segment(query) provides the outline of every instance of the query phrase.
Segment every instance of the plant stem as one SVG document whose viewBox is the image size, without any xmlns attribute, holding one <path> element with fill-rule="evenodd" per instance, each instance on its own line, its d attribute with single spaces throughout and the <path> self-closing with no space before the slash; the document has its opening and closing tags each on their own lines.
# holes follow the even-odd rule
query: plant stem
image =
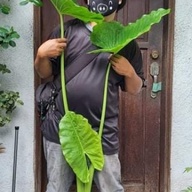
<svg viewBox="0 0 192 192">
<path fill-rule="evenodd" d="M 94 168 L 92 164 L 91 164 L 89 168 L 89 172 L 90 176 L 89 178 L 89 182 L 85 184 L 85 191 L 83 192 L 91 192 L 92 185 L 94 173 Z"/>
<path fill-rule="evenodd" d="M 104 123 L 106 112 L 107 98 L 108 84 L 109 74 L 111 66 L 111 63 L 109 63 L 107 69 L 105 78 L 104 93 L 103 99 L 102 112 L 100 124 L 99 130 L 99 134 L 100 138 L 102 137 L 103 127 L 104 127 Z"/>
<path fill-rule="evenodd" d="M 61 82 L 62 90 L 63 102 L 65 113 L 69 111 L 68 106 L 67 98 L 66 89 L 65 78 L 64 63 L 64 52 L 62 52 L 61 57 Z M 61 14 L 59 14 L 60 18 L 61 35 L 61 38 L 64 38 L 64 28 L 63 19 L 63 15 Z"/>
<path fill-rule="evenodd" d="M 77 192 L 86 192 L 85 188 L 85 184 L 76 176 L 76 183 L 77 187 L 76 185 L 77 189 Z"/>
<path fill-rule="evenodd" d="M 107 98 L 108 84 L 109 74 L 111 66 L 111 65 L 109 62 L 107 69 L 105 79 L 104 89 L 103 100 L 102 111 L 100 124 L 99 131 L 99 135 L 101 139 L 102 135 L 104 124 L 105 116 L 106 112 Z M 89 173 L 90 175 L 89 182 L 84 184 L 84 188 L 83 188 L 84 190 L 83 191 L 79 190 L 81 191 L 78 190 L 78 192 L 91 192 L 92 184 L 94 173 L 94 168 L 92 164 L 91 164 L 89 168 Z M 78 189 L 80 188 L 76 188 Z"/>
<path fill-rule="evenodd" d="M 89 168 L 89 181 L 88 183 L 84 183 L 77 177 L 76 176 L 76 180 L 77 184 L 76 182 L 77 186 L 77 192 L 91 192 L 92 185 L 94 172 L 94 168 L 92 164 L 91 164 Z"/>
</svg>

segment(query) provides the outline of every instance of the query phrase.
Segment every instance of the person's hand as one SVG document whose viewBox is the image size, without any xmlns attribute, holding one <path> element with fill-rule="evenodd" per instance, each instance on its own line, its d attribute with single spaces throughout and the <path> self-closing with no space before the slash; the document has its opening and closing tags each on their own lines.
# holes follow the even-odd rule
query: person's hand
<svg viewBox="0 0 192 192">
<path fill-rule="evenodd" d="M 52 57 L 56 57 L 60 55 L 61 55 L 61 54 L 65 49 L 67 45 L 67 40 L 64 38 L 59 38 L 55 39 L 52 39 L 48 40 L 41 45 L 38 50 L 38 56 L 42 58 L 46 57 L 50 58 Z"/>
<path fill-rule="evenodd" d="M 114 71 L 120 75 L 123 75 L 125 78 L 125 91 L 129 92 L 131 94 L 136 94 L 140 92 L 142 86 L 142 82 L 141 78 L 137 75 L 133 67 L 130 63 L 125 57 L 118 55 L 112 55 L 110 58 L 110 62 Z"/>
<path fill-rule="evenodd" d="M 128 60 L 124 57 L 120 55 L 116 54 L 117 55 L 112 55 L 110 58 L 110 62 L 114 71 L 120 75 L 122 75 L 126 77 L 130 77 L 129 78 L 135 73 L 134 69 Z"/>
<path fill-rule="evenodd" d="M 41 45 L 38 50 L 37 53 L 34 64 L 35 66 L 35 68 L 40 77 L 44 79 L 48 78 L 52 76 L 52 66 L 50 60 L 50 58 L 56 58 L 54 57 L 60 56 L 65 49 L 67 45 L 67 40 L 64 38 L 58 38 L 56 39 L 52 39 L 48 40 Z"/>
</svg>

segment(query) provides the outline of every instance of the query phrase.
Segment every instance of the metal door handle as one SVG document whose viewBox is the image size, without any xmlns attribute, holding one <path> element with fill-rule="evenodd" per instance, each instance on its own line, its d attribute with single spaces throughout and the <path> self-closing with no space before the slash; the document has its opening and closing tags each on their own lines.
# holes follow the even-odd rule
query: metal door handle
<svg viewBox="0 0 192 192">
<path fill-rule="evenodd" d="M 161 91 L 162 87 L 161 84 L 163 83 L 159 82 L 158 83 L 159 68 L 159 64 L 157 62 L 153 62 L 152 64 L 151 62 L 150 69 L 150 74 L 153 78 L 153 83 L 151 92 L 151 96 L 152 98 L 156 98 L 157 94 L 157 92 Z"/>
</svg>

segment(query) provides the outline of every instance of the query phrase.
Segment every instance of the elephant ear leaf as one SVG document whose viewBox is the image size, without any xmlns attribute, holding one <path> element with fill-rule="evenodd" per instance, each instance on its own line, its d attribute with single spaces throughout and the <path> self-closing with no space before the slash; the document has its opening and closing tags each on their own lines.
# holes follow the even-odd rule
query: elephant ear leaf
<svg viewBox="0 0 192 192">
<path fill-rule="evenodd" d="M 170 9 L 166 9 L 160 8 L 159 10 L 153 11 L 149 14 L 144 15 L 134 23 L 131 23 L 126 26 L 124 26 L 117 22 L 104 22 L 95 26 L 93 29 L 93 31 L 90 36 L 92 43 L 99 47 L 100 47 L 100 49 L 91 51 L 90 53 L 107 52 L 116 53 L 134 39 L 135 39 L 144 33 L 148 32 L 151 28 L 152 24 L 159 23 L 162 17 L 170 13 Z"/>
<path fill-rule="evenodd" d="M 92 164 L 94 168 L 98 170 L 102 170 L 104 162 L 103 154 L 102 150 L 102 146 L 100 137 L 97 132 L 93 130 L 88 122 L 88 120 L 81 115 L 75 113 L 69 110 L 61 120 L 59 124 L 59 136 L 62 149 L 64 155 L 66 160 L 71 167 L 78 178 L 84 183 L 85 183 L 89 182 L 89 178 L 88 161 Z"/>
<path fill-rule="evenodd" d="M 80 6 L 77 4 L 72 0 L 51 0 L 52 3 L 57 11 L 60 15 L 68 15 L 79 19 L 85 22 L 96 21 L 94 22 L 98 23 L 103 21 L 103 16 L 101 14 L 97 13 L 90 12 L 86 7 L 82 6 Z"/>
</svg>

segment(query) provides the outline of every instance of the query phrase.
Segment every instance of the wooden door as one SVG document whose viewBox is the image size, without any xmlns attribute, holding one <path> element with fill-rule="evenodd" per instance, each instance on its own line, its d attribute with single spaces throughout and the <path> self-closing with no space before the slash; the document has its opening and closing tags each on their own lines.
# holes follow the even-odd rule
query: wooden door
<svg viewBox="0 0 192 192">
<path fill-rule="evenodd" d="M 126 192 L 165 192 L 167 187 L 165 184 L 166 173 L 167 168 L 165 164 L 160 161 L 165 160 L 168 150 L 165 150 L 165 143 L 168 143 L 168 136 L 165 142 L 165 132 L 166 126 L 165 119 L 168 121 L 165 117 L 167 111 L 163 111 L 167 100 L 166 89 L 157 93 L 155 98 L 151 96 L 153 78 L 150 74 L 150 67 L 153 62 L 158 63 L 159 69 L 158 82 L 162 81 L 164 84 L 168 84 L 166 76 L 162 76 L 162 71 L 167 75 L 164 59 L 165 61 L 165 56 L 163 56 L 163 47 L 169 47 L 164 40 L 164 36 L 168 37 L 167 32 L 165 29 L 167 23 L 163 19 L 160 23 L 153 26 L 149 33 L 144 34 L 137 39 L 142 52 L 144 65 L 144 71 L 146 79 L 147 88 L 145 88 L 136 97 L 120 91 L 120 116 L 119 120 L 120 132 L 120 157 L 122 168 L 122 179 Z M 156 9 L 169 5 L 162 0 L 127 0 L 127 3 L 123 10 L 119 11 L 117 15 L 117 20 L 124 24 L 134 21 L 139 18 L 144 14 Z M 38 37 L 38 42 L 36 39 L 36 49 L 41 42 L 45 41 L 48 35 L 51 31 L 58 23 L 58 16 L 50 2 L 46 0 L 40 12 L 36 10 L 36 21 L 40 22 L 36 25 Z M 45 170 L 43 169 L 43 174 L 38 171 L 41 170 L 38 167 L 42 168 L 45 162 L 37 158 L 37 176 L 42 182 L 37 181 L 37 192 L 45 191 L 45 179 Z M 37 136 L 40 135 L 39 130 L 37 124 Z M 42 153 L 37 150 L 37 154 L 42 155 Z M 35 82 L 39 82 L 38 76 Z M 83 4 L 83 0 L 81 0 L 81 4 Z M 38 145 L 41 141 L 37 141 Z"/>
<path fill-rule="evenodd" d="M 132 96 L 127 93 L 120 92 L 120 110 L 121 114 L 119 119 L 121 148 L 120 149 L 120 158 L 122 165 L 122 178 L 126 191 L 133 192 L 155 192 L 159 191 L 160 153 L 160 126 L 161 92 L 157 93 L 156 98 L 151 97 L 153 78 L 150 74 L 150 65 L 154 62 L 158 62 L 160 69 L 162 66 L 163 23 L 153 26 L 149 33 L 143 35 L 137 39 L 142 52 L 144 65 L 144 72 L 147 82 L 147 88 L 143 90 L 138 96 Z M 164 6 L 162 0 L 128 0 L 128 4 L 122 12 L 118 14 L 118 20 L 123 23 L 133 22 L 144 14 Z M 153 53 L 158 53 L 157 58 L 152 57 Z M 160 73 L 158 76 L 158 81 L 162 81 Z"/>
</svg>

